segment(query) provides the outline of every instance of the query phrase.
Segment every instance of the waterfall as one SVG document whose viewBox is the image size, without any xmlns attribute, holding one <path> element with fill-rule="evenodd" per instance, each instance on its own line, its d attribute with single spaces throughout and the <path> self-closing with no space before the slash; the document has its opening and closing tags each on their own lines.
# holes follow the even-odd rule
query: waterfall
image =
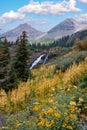
<svg viewBox="0 0 87 130">
<path fill-rule="evenodd" d="M 44 60 L 43 64 L 45 64 L 48 58 L 48 56 L 47 54 Z"/>
<path fill-rule="evenodd" d="M 42 61 L 44 62 L 41 64 L 45 64 L 48 58 L 48 55 L 44 54 L 41 55 L 34 61 L 30 67 L 30 69 L 34 68 L 34 66 L 35 66 Z M 45 56 L 45 58 L 43 60 L 42 57 L 43 57 Z"/>
<path fill-rule="evenodd" d="M 41 58 L 46 54 L 43 54 L 39 56 L 32 64 L 30 68 L 31 70 L 36 64 L 37 66 L 37 62 L 38 64 L 41 60 Z"/>
</svg>

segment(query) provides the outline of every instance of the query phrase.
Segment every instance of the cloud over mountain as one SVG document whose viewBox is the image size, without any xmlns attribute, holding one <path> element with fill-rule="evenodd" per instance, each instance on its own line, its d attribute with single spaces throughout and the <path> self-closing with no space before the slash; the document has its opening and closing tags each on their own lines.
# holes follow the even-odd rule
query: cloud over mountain
<svg viewBox="0 0 87 130">
<path fill-rule="evenodd" d="M 76 7 L 76 0 L 71 0 L 67 1 L 63 0 L 63 2 L 58 2 L 56 3 L 51 1 L 39 2 L 32 1 L 27 5 L 24 6 L 18 10 L 19 12 L 24 13 L 29 13 L 42 14 L 46 14 L 44 15 L 49 14 L 54 14 L 59 15 L 57 14 L 68 12 L 73 12 L 71 11 L 75 12 L 82 11 L 80 9 Z"/>
<path fill-rule="evenodd" d="M 27 5 L 25 5 L 17 10 L 16 12 L 12 10 L 11 10 L 8 12 L 6 12 L 0 16 L 0 22 L 1 24 L 4 23 L 14 20 L 18 20 L 26 18 L 26 15 L 31 13 L 38 14 L 47 15 L 49 14 L 54 15 L 58 15 L 70 12 L 77 12 L 81 11 L 81 9 L 76 7 L 76 0 L 72 0 L 66 1 L 68 0 L 64 0 L 61 2 L 45 1 L 41 2 L 29 1 L 31 2 Z"/>
<path fill-rule="evenodd" d="M 12 20 L 22 19 L 26 16 L 24 14 L 19 12 L 15 12 L 12 10 L 9 12 L 7 12 L 3 14 L 0 18 L 0 23 L 5 23 Z"/>
</svg>

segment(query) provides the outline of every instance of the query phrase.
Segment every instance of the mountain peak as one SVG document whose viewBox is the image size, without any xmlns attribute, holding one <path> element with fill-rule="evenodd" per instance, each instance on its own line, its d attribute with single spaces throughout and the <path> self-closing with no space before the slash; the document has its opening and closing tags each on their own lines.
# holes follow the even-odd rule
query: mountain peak
<svg viewBox="0 0 87 130">
<path fill-rule="evenodd" d="M 31 28 L 35 30 L 36 30 L 36 29 L 32 27 L 32 26 L 27 23 L 23 23 L 21 24 L 16 28 L 20 27 L 18 28 L 27 28 L 25 29 L 30 28 Z"/>
<path fill-rule="evenodd" d="M 23 23 L 18 26 L 30 26 L 26 23 Z"/>
<path fill-rule="evenodd" d="M 37 30 L 31 26 L 26 23 L 22 23 L 24 24 L 21 24 L 15 28 L 3 34 L 2 35 L 2 36 L 6 36 L 8 41 L 16 41 L 17 37 L 21 37 L 20 36 L 23 31 L 26 31 L 28 36 L 29 36 L 29 37 L 34 39 L 43 34 L 43 33 Z"/>
<path fill-rule="evenodd" d="M 82 23 L 77 20 L 76 20 L 72 18 L 68 18 L 58 24 L 50 30 L 47 32 L 47 34 L 43 37 L 48 38 L 60 38 L 64 36 L 70 35 L 76 32 L 82 30 L 80 29 L 85 29 L 83 28 L 87 26 L 87 23 L 85 22 Z"/>
<path fill-rule="evenodd" d="M 72 21 L 76 20 L 72 18 L 68 18 L 63 21 Z"/>
<path fill-rule="evenodd" d="M 68 18 L 64 20 L 63 23 L 65 22 L 66 23 L 72 24 L 70 23 L 75 24 L 78 22 L 74 19 L 72 18 Z"/>
</svg>

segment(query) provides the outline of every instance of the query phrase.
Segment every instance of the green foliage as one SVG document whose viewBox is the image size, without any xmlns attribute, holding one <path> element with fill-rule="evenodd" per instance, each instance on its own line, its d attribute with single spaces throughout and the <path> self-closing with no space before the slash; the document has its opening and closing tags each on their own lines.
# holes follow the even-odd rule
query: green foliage
<svg viewBox="0 0 87 130">
<path fill-rule="evenodd" d="M 54 47 L 53 49 L 52 47 L 49 51 L 49 58 L 53 58 L 54 61 L 54 57 L 57 58 L 62 56 L 66 54 L 70 51 L 71 51 L 72 48 L 68 47 L 69 48 L 65 47 Z"/>
<path fill-rule="evenodd" d="M 12 66 L 9 71 L 8 73 L 8 77 L 10 78 L 8 78 L 5 90 L 8 91 L 14 89 L 12 88 L 17 88 L 19 82 L 16 74 L 15 71 L 14 67 Z"/>
<path fill-rule="evenodd" d="M 82 81 L 78 86 L 78 88 L 83 88 L 87 87 L 87 70 L 84 75 L 82 77 Z"/>
<path fill-rule="evenodd" d="M 22 37 L 21 35 L 20 40 L 18 44 L 17 52 L 16 57 L 16 61 L 14 67 L 15 67 L 15 71 L 19 80 L 26 81 L 27 81 L 27 80 L 29 76 L 29 74 L 27 64 L 28 57 L 29 55 L 27 47 L 27 41 L 26 36 L 27 38 L 25 30 L 23 33 L 22 31 Z"/>
<path fill-rule="evenodd" d="M 66 69 L 70 67 L 74 62 L 77 64 L 78 64 L 82 61 L 84 60 L 87 55 L 87 51 L 81 51 L 83 52 L 79 52 L 71 56 L 63 56 L 57 61 L 56 62 L 57 65 L 56 65 L 53 73 L 55 74 L 57 70 L 60 70 L 60 68 L 62 72 L 66 71 Z"/>
<path fill-rule="evenodd" d="M 4 40 L 2 43 L 2 47 L 0 49 L 0 79 L 2 79 L 6 78 L 8 70 L 9 60 L 10 59 L 8 45 L 7 44 L 7 40 L 5 37 Z"/>
<path fill-rule="evenodd" d="M 87 36 L 86 38 L 82 40 L 78 39 L 77 39 L 75 43 L 74 48 L 80 51 L 83 50 L 87 50 Z"/>
<path fill-rule="evenodd" d="M 77 86 L 80 88 L 84 88 L 87 87 L 87 81 L 80 83 L 81 84 Z"/>
<path fill-rule="evenodd" d="M 34 43 L 30 45 L 31 50 L 36 51 L 50 50 L 52 48 L 61 46 L 59 47 L 68 47 L 72 45 L 67 45 L 66 43 L 69 38 L 69 36 L 64 36 L 66 37 L 63 37 L 57 40 L 51 40 L 53 39 L 49 40 L 49 43 L 46 43 L 45 40 L 42 44 L 42 41 L 36 42 L 34 42 Z"/>
</svg>

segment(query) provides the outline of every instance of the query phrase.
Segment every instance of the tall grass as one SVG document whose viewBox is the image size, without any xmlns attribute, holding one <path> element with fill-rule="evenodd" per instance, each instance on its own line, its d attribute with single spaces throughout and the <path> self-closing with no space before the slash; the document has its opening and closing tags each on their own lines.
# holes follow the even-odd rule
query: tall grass
<svg viewBox="0 0 87 130">
<path fill-rule="evenodd" d="M 22 82 L 19 84 L 18 89 L 14 89 L 7 94 L 6 94 L 4 90 L 0 90 L 0 109 L 3 110 L 9 110 L 13 111 L 14 110 L 14 106 L 18 111 L 19 107 L 26 107 L 26 102 L 27 104 L 30 98 L 34 98 L 40 100 L 40 101 L 46 99 L 46 97 L 49 97 L 49 94 L 56 88 L 62 89 L 65 90 L 69 88 L 70 89 L 74 87 L 80 83 L 81 81 L 81 77 L 83 74 L 86 69 L 87 71 L 87 60 L 86 60 L 78 65 L 75 64 L 75 63 L 68 69 L 67 69 L 65 73 L 63 73 L 60 71 L 58 71 L 54 76 L 53 74 L 54 66 L 46 67 L 47 66 L 40 67 L 42 68 L 32 70 L 33 78 L 26 83 Z M 24 106 L 22 106 L 23 104 L 24 102 Z"/>
</svg>

